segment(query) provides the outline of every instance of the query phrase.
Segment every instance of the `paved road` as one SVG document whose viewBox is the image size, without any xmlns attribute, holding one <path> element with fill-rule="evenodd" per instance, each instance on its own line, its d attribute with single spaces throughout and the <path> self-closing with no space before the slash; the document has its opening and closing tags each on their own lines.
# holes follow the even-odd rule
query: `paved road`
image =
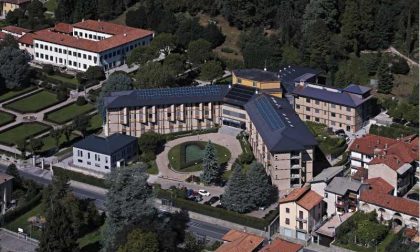
<svg viewBox="0 0 420 252">
<path fill-rule="evenodd" d="M 187 230 L 196 234 L 197 236 L 206 238 L 207 239 L 222 241 L 222 237 L 229 231 L 229 229 L 224 227 L 213 224 L 200 221 L 191 219 L 189 223 L 188 224 L 188 228 Z"/>
</svg>

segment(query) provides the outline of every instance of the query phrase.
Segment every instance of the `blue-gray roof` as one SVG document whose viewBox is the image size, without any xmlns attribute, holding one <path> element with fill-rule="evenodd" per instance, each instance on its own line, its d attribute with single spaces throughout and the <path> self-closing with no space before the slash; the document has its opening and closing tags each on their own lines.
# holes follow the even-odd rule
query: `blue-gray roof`
<svg viewBox="0 0 420 252">
<path fill-rule="evenodd" d="M 245 108 L 251 120 L 257 129 L 267 147 L 270 152 L 287 152 L 295 150 L 304 150 L 310 147 L 317 145 L 317 142 L 312 134 L 306 126 L 297 115 L 287 100 L 264 94 L 260 94 L 253 97 L 245 106 Z"/>
<path fill-rule="evenodd" d="M 356 193 L 358 192 L 362 184 L 360 181 L 352 179 L 353 178 L 347 177 L 336 177 L 326 186 L 325 191 L 333 193 L 341 196 L 345 195 L 348 191 Z"/>
<path fill-rule="evenodd" d="M 90 151 L 106 155 L 111 155 L 117 151 L 130 144 L 137 141 L 137 137 L 134 137 L 117 133 L 107 137 L 102 137 L 94 135 L 90 135 L 84 139 L 74 144 L 74 147 L 81 149 Z"/>
<path fill-rule="evenodd" d="M 188 103 L 209 102 L 222 101 L 229 90 L 229 86 L 225 85 L 206 85 L 208 86 L 194 87 L 186 87 L 166 88 L 144 89 L 133 90 L 129 91 L 113 92 L 104 98 L 104 103 L 107 108 L 134 107 L 156 105 L 181 104 Z"/>
<path fill-rule="evenodd" d="M 311 78 L 316 76 L 320 74 L 322 71 L 306 67 L 292 66 L 286 66 L 280 68 L 278 74 L 283 87 L 285 88 L 288 93 L 292 92 L 295 86 L 295 82 L 305 81 L 305 82 Z"/>
<path fill-rule="evenodd" d="M 331 167 L 323 169 L 323 170 L 309 182 L 313 183 L 320 182 L 325 182 L 327 183 L 340 174 L 344 171 L 345 167 L 346 166 L 333 166 L 335 167 Z"/>
<path fill-rule="evenodd" d="M 276 73 L 259 69 L 241 69 L 233 70 L 234 75 L 240 78 L 248 79 L 256 81 L 263 81 L 261 82 L 268 81 L 279 81 L 279 77 Z"/>
<path fill-rule="evenodd" d="M 362 95 L 366 94 L 366 93 L 371 91 L 371 89 L 370 87 L 362 86 L 354 84 L 351 84 L 344 88 L 343 91 L 360 95 Z"/>
<path fill-rule="evenodd" d="M 355 108 L 362 104 L 366 100 L 359 95 L 343 91 L 338 89 L 328 88 L 320 86 L 308 84 L 303 85 L 297 85 L 293 91 L 293 95 L 296 95 L 305 97 L 336 104 L 338 105 L 342 105 Z"/>
<path fill-rule="evenodd" d="M 223 100 L 224 102 L 242 107 L 245 104 L 256 94 L 256 88 L 246 86 L 242 85 L 232 85 L 230 89 L 226 95 Z"/>
</svg>

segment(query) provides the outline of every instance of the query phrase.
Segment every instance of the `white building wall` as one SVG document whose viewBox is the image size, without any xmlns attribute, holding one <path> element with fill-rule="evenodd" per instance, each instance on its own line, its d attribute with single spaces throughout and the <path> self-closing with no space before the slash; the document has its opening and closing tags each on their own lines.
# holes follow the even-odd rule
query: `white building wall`
<svg viewBox="0 0 420 252">
<path fill-rule="evenodd" d="M 108 155 L 106 155 L 89 151 L 86 150 L 73 147 L 73 162 L 76 166 L 89 169 L 92 170 L 103 173 L 109 173 L 111 170 L 111 157 Z"/>
</svg>

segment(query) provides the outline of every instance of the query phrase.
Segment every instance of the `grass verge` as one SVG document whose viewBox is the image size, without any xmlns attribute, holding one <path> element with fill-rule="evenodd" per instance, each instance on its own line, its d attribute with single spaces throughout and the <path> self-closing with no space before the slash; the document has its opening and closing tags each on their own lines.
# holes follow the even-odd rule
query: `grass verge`
<svg viewBox="0 0 420 252">
<path fill-rule="evenodd" d="M 13 98 L 15 98 L 19 96 L 32 91 L 36 89 L 36 87 L 35 86 L 31 86 L 26 88 L 18 90 L 10 90 L 5 93 L 1 95 L 0 96 L 0 102 L 4 102 Z"/>
<path fill-rule="evenodd" d="M 95 106 L 89 103 L 80 106 L 75 103 L 71 103 L 71 104 L 65 106 L 58 109 L 47 114 L 46 115 L 46 120 L 59 124 L 63 124 L 72 120 L 78 116 L 88 113 L 94 110 Z"/>
<path fill-rule="evenodd" d="M 12 146 L 23 140 L 42 133 L 48 131 L 50 128 L 50 126 L 36 122 L 32 123 L 23 123 L 7 129 L 1 132 L 0 133 L 0 143 L 2 143 L 9 146 Z"/>
<path fill-rule="evenodd" d="M 5 105 L 4 107 L 18 112 L 21 113 L 32 113 L 40 111 L 46 108 L 56 104 L 60 102 L 57 98 L 57 95 L 53 93 L 48 91 L 43 90 L 41 91 L 23 98 L 12 102 Z"/>
</svg>

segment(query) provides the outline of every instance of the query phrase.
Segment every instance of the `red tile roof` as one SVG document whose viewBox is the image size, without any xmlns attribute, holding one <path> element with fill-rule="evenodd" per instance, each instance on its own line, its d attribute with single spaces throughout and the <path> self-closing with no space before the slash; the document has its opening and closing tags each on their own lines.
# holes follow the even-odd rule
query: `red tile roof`
<svg viewBox="0 0 420 252">
<path fill-rule="evenodd" d="M 264 238 L 259 236 L 235 230 L 231 230 L 226 234 L 224 235 L 222 239 L 228 242 L 223 244 L 215 251 L 218 252 L 252 252 L 256 250 L 263 242 Z"/>
<path fill-rule="evenodd" d="M 32 31 L 24 28 L 23 28 L 15 26 L 4 26 L 6 27 L 2 27 L 1 30 L 7 31 L 11 33 L 22 35 L 25 33 L 28 33 Z"/>
<path fill-rule="evenodd" d="M 99 32 L 114 35 L 119 34 L 128 33 L 129 31 L 136 30 L 136 28 L 134 28 L 122 25 L 112 23 L 108 22 L 91 20 L 85 20 L 72 25 L 76 28 Z M 137 29 L 140 30 L 142 29 Z"/>
<path fill-rule="evenodd" d="M 375 149 L 379 149 L 381 150 L 385 148 L 386 146 L 388 147 L 396 141 L 395 139 L 374 135 L 369 134 L 360 138 L 356 138 L 351 145 L 349 149 L 352 151 L 369 155 L 374 155 L 375 153 Z"/>
<path fill-rule="evenodd" d="M 2 40 L 6 37 L 6 33 L 0 31 L 0 40 Z"/>
<path fill-rule="evenodd" d="M 33 39 L 35 34 L 31 33 L 28 33 L 24 35 L 18 39 L 18 42 L 24 44 L 29 45 L 33 45 Z"/>
<path fill-rule="evenodd" d="M 414 201 L 404 198 L 394 196 L 387 194 L 377 193 L 379 192 L 371 190 L 367 190 L 362 192 L 360 197 L 360 201 L 366 202 L 383 208 L 389 209 L 415 217 L 419 217 L 419 202 Z"/>
<path fill-rule="evenodd" d="M 369 184 L 371 190 L 381 193 L 387 194 L 391 193 L 394 189 L 394 187 L 387 182 L 382 178 L 378 177 L 374 178 L 372 178 L 365 180 L 365 183 Z"/>
<path fill-rule="evenodd" d="M 65 23 L 58 23 L 54 26 L 53 30 L 57 32 L 69 34 L 73 32 L 73 25 Z"/>
<path fill-rule="evenodd" d="M 260 250 L 260 252 L 297 252 L 301 250 L 302 250 L 303 246 L 299 244 L 294 243 L 281 239 L 275 239 L 271 244 L 267 245 Z"/>
<path fill-rule="evenodd" d="M 368 177 L 368 169 L 366 169 L 362 167 L 357 167 L 356 169 L 357 171 L 352 175 L 352 179 L 358 180 L 361 181 L 363 177 L 363 179 L 369 178 Z"/>
<path fill-rule="evenodd" d="M 373 159 L 368 163 L 371 165 L 380 164 L 384 164 L 386 165 L 395 171 L 396 171 L 402 166 L 405 164 L 404 162 L 400 160 L 398 156 L 394 155 L 388 155 L 384 156 L 378 156 Z"/>
<path fill-rule="evenodd" d="M 310 187 L 308 186 L 303 186 L 305 187 L 295 189 L 292 191 L 287 195 L 281 199 L 280 200 L 279 202 L 281 203 L 285 203 L 295 201 L 297 200 L 308 191 L 310 190 Z"/>
<path fill-rule="evenodd" d="M 35 33 L 34 39 L 70 47 L 84 50 L 92 52 L 101 52 L 123 45 L 145 37 L 150 36 L 154 33 L 153 32 L 140 29 L 134 29 L 124 34 L 119 34 L 103 40 L 97 41 L 74 37 L 66 34 L 57 33 L 52 31 L 48 29 L 44 29 Z"/>
<path fill-rule="evenodd" d="M 323 199 L 324 198 L 317 193 L 311 190 L 310 190 L 300 198 L 297 202 L 297 204 L 309 211 L 319 204 Z"/>
</svg>

